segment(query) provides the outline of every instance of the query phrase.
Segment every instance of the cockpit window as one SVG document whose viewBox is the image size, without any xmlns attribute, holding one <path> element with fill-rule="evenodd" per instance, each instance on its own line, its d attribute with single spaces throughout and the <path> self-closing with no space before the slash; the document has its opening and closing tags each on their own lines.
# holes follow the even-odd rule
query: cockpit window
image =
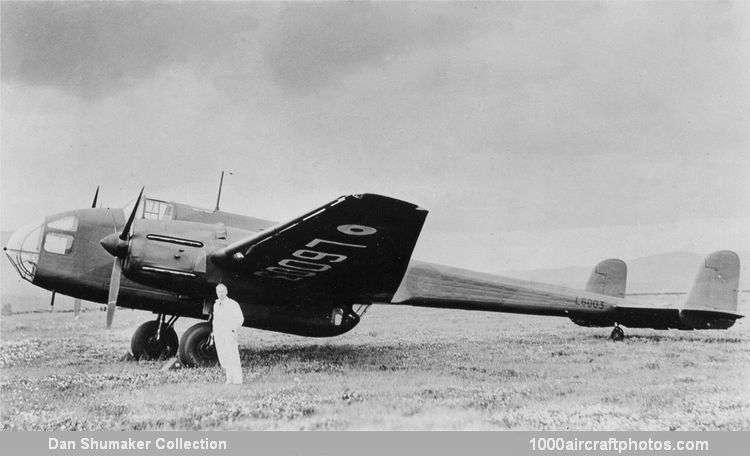
<svg viewBox="0 0 750 456">
<path fill-rule="evenodd" d="M 73 236 L 54 232 L 46 233 L 44 244 L 44 249 L 46 252 L 58 254 L 69 254 L 72 250 L 73 240 L 74 240 Z"/>
<path fill-rule="evenodd" d="M 73 232 L 77 231 L 78 225 L 78 217 L 73 215 L 69 215 L 53 221 L 48 222 L 47 226 L 52 229 Z"/>
<path fill-rule="evenodd" d="M 148 198 L 144 200 L 144 207 L 143 218 L 148 219 L 155 220 L 172 219 L 172 205 L 167 202 Z"/>
</svg>

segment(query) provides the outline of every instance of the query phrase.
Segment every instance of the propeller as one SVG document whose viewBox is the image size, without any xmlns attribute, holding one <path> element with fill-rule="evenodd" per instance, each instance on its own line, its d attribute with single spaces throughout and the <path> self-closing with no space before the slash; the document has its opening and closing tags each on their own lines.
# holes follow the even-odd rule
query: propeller
<svg viewBox="0 0 750 456">
<path fill-rule="evenodd" d="M 120 262 L 123 261 L 116 257 L 113 262 L 113 267 L 111 273 L 110 282 L 107 305 L 106 324 L 107 329 L 111 328 L 112 323 L 116 307 L 117 300 L 119 292 L 121 275 L 122 272 Z"/>
<path fill-rule="evenodd" d="M 101 246 L 114 257 L 113 265 L 110 280 L 107 309 L 107 319 L 106 328 L 111 328 L 119 292 L 122 272 L 123 263 L 127 257 L 128 251 L 128 240 L 136 215 L 144 189 L 142 188 L 131 213 L 121 233 L 118 235 L 115 226 L 115 232 L 107 236 L 100 241 Z"/>
<path fill-rule="evenodd" d="M 97 187 L 93 201 L 91 208 L 96 208 L 100 187 L 98 185 Z"/>
</svg>

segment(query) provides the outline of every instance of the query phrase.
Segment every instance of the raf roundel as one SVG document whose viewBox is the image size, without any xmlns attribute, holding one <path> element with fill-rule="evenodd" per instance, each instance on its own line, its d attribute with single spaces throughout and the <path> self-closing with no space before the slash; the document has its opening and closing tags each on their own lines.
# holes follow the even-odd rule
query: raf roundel
<svg viewBox="0 0 750 456">
<path fill-rule="evenodd" d="M 367 226 L 352 224 L 348 224 L 346 225 L 341 225 L 337 227 L 337 230 L 342 233 L 349 235 L 358 236 L 364 236 L 373 234 L 378 231 L 374 228 Z"/>
</svg>

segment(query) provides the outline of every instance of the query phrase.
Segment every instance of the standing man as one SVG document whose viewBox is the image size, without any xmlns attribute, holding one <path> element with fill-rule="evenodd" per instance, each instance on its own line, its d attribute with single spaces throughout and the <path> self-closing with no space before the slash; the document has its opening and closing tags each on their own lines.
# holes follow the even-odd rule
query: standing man
<svg viewBox="0 0 750 456">
<path fill-rule="evenodd" d="M 242 384 L 243 380 L 238 345 L 238 331 L 244 321 L 244 316 L 238 303 L 227 296 L 228 290 L 224 284 L 220 284 L 216 286 L 217 299 L 214 304 L 213 313 L 213 332 L 215 345 L 220 364 L 226 370 L 226 384 Z"/>
</svg>

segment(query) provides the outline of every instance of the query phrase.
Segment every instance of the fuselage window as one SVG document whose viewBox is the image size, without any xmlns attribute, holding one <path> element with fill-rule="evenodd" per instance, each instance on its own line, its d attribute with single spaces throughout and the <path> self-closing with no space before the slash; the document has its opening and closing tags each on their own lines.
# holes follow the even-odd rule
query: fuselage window
<svg viewBox="0 0 750 456">
<path fill-rule="evenodd" d="M 59 230 L 72 232 L 76 232 L 78 227 L 78 217 L 71 215 L 50 222 L 47 224 L 48 228 Z"/>
<path fill-rule="evenodd" d="M 44 250 L 47 252 L 57 254 L 68 254 L 72 251 L 72 247 L 74 238 L 72 236 L 64 234 L 51 232 L 46 234 L 44 244 Z"/>
</svg>

